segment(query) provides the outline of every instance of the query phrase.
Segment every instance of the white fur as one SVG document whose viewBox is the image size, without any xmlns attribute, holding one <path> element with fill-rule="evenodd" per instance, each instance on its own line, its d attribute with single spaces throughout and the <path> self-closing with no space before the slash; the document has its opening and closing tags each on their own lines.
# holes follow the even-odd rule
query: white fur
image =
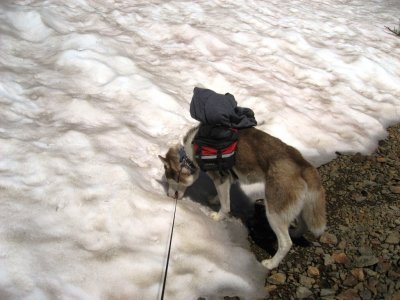
<svg viewBox="0 0 400 300">
<path fill-rule="evenodd" d="M 261 262 L 268 270 L 277 267 L 282 260 L 287 254 L 291 247 L 292 243 L 289 233 L 290 224 L 297 218 L 298 227 L 293 232 L 293 236 L 301 236 L 307 226 L 316 236 L 321 235 L 325 228 L 314 228 L 309 220 L 312 220 L 313 216 L 307 214 L 312 214 L 313 208 L 320 195 L 316 192 L 309 191 L 305 181 L 299 181 L 299 184 L 304 184 L 298 193 L 297 198 L 292 204 L 284 210 L 277 213 L 268 211 L 268 199 L 266 199 L 266 186 L 263 178 L 251 177 L 252 182 L 234 168 L 235 173 L 238 175 L 240 186 L 244 193 L 254 200 L 259 199 L 264 199 L 266 211 L 266 215 L 270 225 L 277 237 L 278 241 L 278 250 L 272 258 Z M 229 175 L 222 179 L 218 177 L 214 179 L 210 176 L 213 181 L 216 188 L 221 207 L 218 213 L 212 213 L 211 215 L 214 220 L 220 220 L 226 218 L 230 212 L 230 187 L 234 180 L 233 176 Z M 191 185 L 198 177 L 199 167 L 195 174 L 188 179 L 185 186 L 172 180 L 168 180 L 169 186 L 169 194 L 176 192 L 178 193 L 178 198 L 182 197 L 186 187 Z M 188 157 L 195 163 L 194 154 L 192 148 L 192 141 L 198 130 L 192 130 L 188 135 L 183 146 Z"/>
</svg>

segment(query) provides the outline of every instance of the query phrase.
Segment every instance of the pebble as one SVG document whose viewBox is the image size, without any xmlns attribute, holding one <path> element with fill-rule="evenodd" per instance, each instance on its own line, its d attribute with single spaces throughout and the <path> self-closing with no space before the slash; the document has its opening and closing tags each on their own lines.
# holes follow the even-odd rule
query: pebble
<svg viewBox="0 0 400 300">
<path fill-rule="evenodd" d="M 355 258 L 354 263 L 355 266 L 358 267 L 365 267 L 372 266 L 378 263 L 379 261 L 380 260 L 376 257 L 372 255 L 363 255 L 365 256 L 360 256 Z"/>
<path fill-rule="evenodd" d="M 372 298 L 372 293 L 367 289 L 362 289 L 359 293 L 360 297 L 364 300 L 371 300 Z"/>
<path fill-rule="evenodd" d="M 359 283 L 355 286 L 354 287 L 355 290 L 360 291 L 364 290 L 364 284 L 361 282 Z"/>
<path fill-rule="evenodd" d="M 400 186 L 391 186 L 390 189 L 391 192 L 396 194 L 400 194 Z"/>
<path fill-rule="evenodd" d="M 333 289 L 321 289 L 320 294 L 321 297 L 325 297 L 335 295 L 336 291 Z"/>
<path fill-rule="evenodd" d="M 367 199 L 368 198 L 358 193 L 353 193 L 355 194 L 351 194 L 353 195 L 351 196 L 353 200 L 355 200 L 357 202 L 361 202 Z"/>
<path fill-rule="evenodd" d="M 275 290 L 277 289 L 277 285 L 267 285 L 266 287 L 265 285 L 265 290 L 266 290 L 270 293 Z"/>
<path fill-rule="evenodd" d="M 327 254 L 325 254 L 324 257 L 324 265 L 326 266 L 333 265 L 335 263 L 331 255 Z"/>
<path fill-rule="evenodd" d="M 299 278 L 299 283 L 304 286 L 308 288 L 311 288 L 314 283 L 315 283 L 315 279 L 302 275 L 300 275 Z"/>
<path fill-rule="evenodd" d="M 377 291 L 376 287 L 379 282 L 376 278 L 372 277 L 367 280 L 367 282 L 366 287 L 374 294 L 378 293 L 377 292 Z"/>
<path fill-rule="evenodd" d="M 388 236 L 385 241 L 385 243 L 392 244 L 396 245 L 400 243 L 400 232 L 396 231 L 392 232 L 391 232 Z"/>
<path fill-rule="evenodd" d="M 373 277 L 379 276 L 378 275 L 378 273 L 368 268 L 365 268 L 364 270 L 367 275 Z"/>
<path fill-rule="evenodd" d="M 311 277 L 318 277 L 320 276 L 320 272 L 318 268 L 313 266 L 309 266 L 307 270 L 307 274 Z"/>
<path fill-rule="evenodd" d="M 392 270 L 391 269 L 388 273 L 388 275 L 389 277 L 394 279 L 397 280 L 398 280 L 399 288 L 400 291 L 400 273 L 396 272 Z"/>
<path fill-rule="evenodd" d="M 312 295 L 312 293 L 308 288 L 300 286 L 301 287 L 298 287 L 296 291 L 296 295 L 297 299 L 303 299 L 308 297 Z"/>
<path fill-rule="evenodd" d="M 324 244 L 335 245 L 338 243 L 338 239 L 337 239 L 336 235 L 326 232 L 320 237 L 320 242 Z"/>
<path fill-rule="evenodd" d="M 324 251 L 323 248 L 319 247 L 318 246 L 315 250 L 315 254 L 320 255 L 320 256 L 324 255 Z"/>
<path fill-rule="evenodd" d="M 391 267 L 391 263 L 390 261 L 381 259 L 378 263 L 376 269 L 377 272 L 381 273 L 385 273 L 389 271 Z"/>
<path fill-rule="evenodd" d="M 367 156 L 365 156 L 358 152 L 359 153 L 354 154 L 351 158 L 351 161 L 358 163 L 361 163 L 366 161 L 367 160 Z"/>
<path fill-rule="evenodd" d="M 341 240 L 343 241 L 339 242 L 338 247 L 338 249 L 344 250 L 346 248 L 347 242 L 345 240 Z"/>
<path fill-rule="evenodd" d="M 365 277 L 365 276 L 364 272 L 362 268 L 355 268 L 351 270 L 351 274 L 359 281 L 364 281 Z"/>
<path fill-rule="evenodd" d="M 342 253 L 336 253 L 332 254 L 332 259 L 337 263 L 342 264 L 346 264 L 350 262 L 348 261 L 350 261 L 348 257 L 345 253 L 341 252 Z"/>
<path fill-rule="evenodd" d="M 395 292 L 391 297 L 390 300 L 400 300 L 400 291 Z"/>
<path fill-rule="evenodd" d="M 361 300 L 361 299 L 356 290 L 352 289 L 347 289 L 349 290 L 346 290 L 337 296 L 337 299 L 342 300 Z"/>
<path fill-rule="evenodd" d="M 370 247 L 366 246 L 361 246 L 358 250 L 358 251 L 362 256 L 371 255 L 373 254 L 373 250 Z"/>
<path fill-rule="evenodd" d="M 268 277 L 267 281 L 272 284 L 275 285 L 280 285 L 285 283 L 286 281 L 286 275 L 282 273 L 276 273 Z"/>
<path fill-rule="evenodd" d="M 350 287 L 351 287 L 355 286 L 358 282 L 356 278 L 353 276 L 354 275 L 348 274 L 346 278 L 343 282 L 343 285 Z"/>
</svg>

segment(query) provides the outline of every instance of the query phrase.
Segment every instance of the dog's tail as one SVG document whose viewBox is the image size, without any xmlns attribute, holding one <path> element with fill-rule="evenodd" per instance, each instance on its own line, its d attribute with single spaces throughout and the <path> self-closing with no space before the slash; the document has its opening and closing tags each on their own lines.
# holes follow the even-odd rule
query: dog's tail
<svg viewBox="0 0 400 300">
<path fill-rule="evenodd" d="M 307 193 L 304 204 L 301 214 L 302 219 L 305 223 L 308 229 L 317 237 L 323 234 L 325 230 L 327 221 L 326 220 L 326 211 L 325 196 L 325 192 L 321 184 L 319 175 L 316 169 L 312 167 L 306 169 L 303 173 L 303 177 L 307 183 Z"/>
</svg>

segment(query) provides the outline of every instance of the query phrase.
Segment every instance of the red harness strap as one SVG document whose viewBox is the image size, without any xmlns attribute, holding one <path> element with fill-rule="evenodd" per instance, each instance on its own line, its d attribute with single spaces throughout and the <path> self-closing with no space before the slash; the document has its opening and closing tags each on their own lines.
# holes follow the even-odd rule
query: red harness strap
<svg viewBox="0 0 400 300">
<path fill-rule="evenodd" d="M 202 146 L 200 156 L 201 154 L 201 159 L 213 159 L 217 158 L 218 153 L 218 149 L 213 148 L 208 146 Z M 229 157 L 235 154 L 235 153 L 237 146 L 238 141 L 236 141 L 232 143 L 232 144 L 225 148 L 220 150 L 220 152 L 222 156 L 222 158 Z M 193 144 L 194 153 L 198 153 L 199 145 L 197 144 Z"/>
</svg>

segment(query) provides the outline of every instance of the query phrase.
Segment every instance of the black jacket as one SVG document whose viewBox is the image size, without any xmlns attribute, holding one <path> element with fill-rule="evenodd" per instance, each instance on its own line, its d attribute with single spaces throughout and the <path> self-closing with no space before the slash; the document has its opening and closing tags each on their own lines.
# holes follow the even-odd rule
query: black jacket
<svg viewBox="0 0 400 300">
<path fill-rule="evenodd" d="M 219 94 L 211 90 L 195 87 L 194 90 L 192 100 L 190 106 L 190 113 L 193 118 L 199 121 L 204 125 L 221 126 L 240 129 L 251 127 L 257 125 L 254 115 L 254 112 L 248 108 L 238 107 L 233 95 L 226 93 L 225 95 Z"/>
</svg>

